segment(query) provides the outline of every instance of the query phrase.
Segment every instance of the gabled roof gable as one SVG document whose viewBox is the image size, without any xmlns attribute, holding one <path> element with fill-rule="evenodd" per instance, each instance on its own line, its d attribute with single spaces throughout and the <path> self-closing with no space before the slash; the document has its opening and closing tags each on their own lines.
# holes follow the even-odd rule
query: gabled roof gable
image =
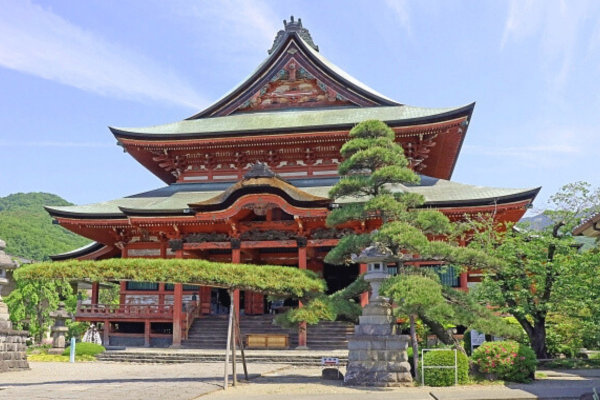
<svg viewBox="0 0 600 400">
<path fill-rule="evenodd" d="M 307 43 L 302 37 L 301 31 L 287 28 L 292 24 L 288 23 L 285 31 L 280 31 L 268 58 L 242 83 L 206 109 L 187 119 L 191 120 L 217 116 L 225 116 L 238 113 L 294 109 L 337 107 L 365 107 L 402 105 L 382 95 L 353 78 L 321 56 L 313 42 Z"/>
</svg>

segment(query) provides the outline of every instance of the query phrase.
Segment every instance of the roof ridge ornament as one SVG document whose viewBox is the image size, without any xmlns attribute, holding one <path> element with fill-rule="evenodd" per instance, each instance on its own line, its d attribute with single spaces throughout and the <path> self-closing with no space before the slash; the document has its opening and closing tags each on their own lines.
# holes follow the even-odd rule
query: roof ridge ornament
<svg viewBox="0 0 600 400">
<path fill-rule="evenodd" d="M 296 33 L 305 41 L 316 51 L 318 52 L 319 50 L 318 46 L 314 42 L 309 31 L 302 26 L 302 22 L 300 17 L 297 21 L 294 20 L 294 16 L 291 16 L 289 24 L 286 20 L 283 20 L 284 27 L 285 29 L 278 32 L 275 38 L 272 46 L 270 50 L 268 50 L 268 54 L 272 54 L 273 52 L 279 45 L 283 40 L 286 35 L 292 33 Z"/>
<path fill-rule="evenodd" d="M 253 163 L 250 170 L 244 174 L 243 179 L 261 178 L 279 178 L 279 176 L 268 167 L 267 164 L 256 161 L 256 163 Z"/>
</svg>

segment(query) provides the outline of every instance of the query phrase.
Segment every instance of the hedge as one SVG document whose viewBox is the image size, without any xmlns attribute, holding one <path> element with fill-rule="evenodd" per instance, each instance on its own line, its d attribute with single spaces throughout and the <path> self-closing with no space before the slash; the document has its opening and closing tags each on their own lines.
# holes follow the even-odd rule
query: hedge
<svg viewBox="0 0 600 400">
<path fill-rule="evenodd" d="M 454 351 L 448 349 L 448 351 L 433 351 L 425 352 L 423 359 L 419 363 L 419 372 L 421 372 L 421 366 L 423 362 L 425 363 L 424 376 L 424 383 L 428 386 L 453 386 L 455 383 L 455 368 L 434 369 L 428 369 L 429 366 L 455 366 L 455 358 Z M 469 363 L 467 356 L 457 350 L 458 374 L 458 384 L 464 384 L 468 383 Z"/>
</svg>

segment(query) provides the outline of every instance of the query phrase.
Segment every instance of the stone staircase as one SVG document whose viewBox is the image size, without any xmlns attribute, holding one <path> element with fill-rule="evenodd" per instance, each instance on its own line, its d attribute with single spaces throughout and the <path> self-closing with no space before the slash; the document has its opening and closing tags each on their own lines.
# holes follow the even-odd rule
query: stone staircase
<svg viewBox="0 0 600 400">
<path fill-rule="evenodd" d="M 107 351 L 96 356 L 98 361 L 109 362 L 168 364 L 181 363 L 203 363 L 216 362 L 223 363 L 225 360 L 225 350 L 216 351 L 214 350 L 205 350 L 145 349 L 139 351 L 133 350 L 115 351 Z M 348 361 L 347 352 L 333 351 L 309 351 L 311 352 L 290 350 L 289 351 L 281 350 L 263 351 L 265 350 L 247 350 L 246 355 L 247 363 L 261 363 L 284 364 L 299 366 L 320 366 L 322 357 L 338 357 L 341 366 L 346 365 Z M 238 350 L 237 362 L 242 363 L 240 351 Z"/>
<path fill-rule="evenodd" d="M 280 334 L 289 334 L 290 340 L 290 350 L 271 349 L 263 350 L 246 350 L 246 356 L 248 363 L 271 363 L 288 364 L 300 366 L 321 366 L 321 357 L 338 357 L 341 365 L 345 365 L 347 361 L 347 336 L 354 333 L 354 325 L 337 322 L 322 322 L 315 326 L 308 326 L 307 338 L 309 350 L 305 351 L 294 350 L 298 343 L 298 337 L 297 330 L 286 330 L 272 323 L 273 315 L 263 315 L 259 316 L 242 316 L 240 323 L 240 329 L 243 336 L 250 333 L 263 334 L 267 333 Z M 159 349 L 135 348 L 123 350 L 107 351 L 97 356 L 98 361 L 142 363 L 190 363 L 223 362 L 225 357 L 228 317 L 224 315 L 216 316 L 203 316 L 195 320 L 189 333 L 188 338 L 182 342 L 182 349 Z M 241 362 L 241 357 L 238 349 L 238 361 Z"/>
<path fill-rule="evenodd" d="M 188 334 L 188 339 L 182 342 L 182 347 L 192 349 L 226 349 L 228 317 L 224 315 L 216 316 L 203 316 L 195 320 Z M 338 322 L 322 322 L 317 325 L 308 327 L 307 340 L 309 349 L 322 350 L 347 349 L 347 336 L 354 333 L 354 325 Z M 290 349 L 295 349 L 298 345 L 298 335 L 297 330 L 288 330 L 273 324 L 273 315 L 261 315 L 259 316 L 241 316 L 240 321 L 240 329 L 243 337 L 248 334 L 289 334 Z"/>
</svg>

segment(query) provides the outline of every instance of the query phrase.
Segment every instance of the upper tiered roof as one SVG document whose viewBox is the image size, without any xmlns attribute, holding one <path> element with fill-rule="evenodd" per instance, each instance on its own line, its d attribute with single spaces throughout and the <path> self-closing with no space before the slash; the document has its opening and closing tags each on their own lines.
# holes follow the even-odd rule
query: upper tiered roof
<svg viewBox="0 0 600 400">
<path fill-rule="evenodd" d="M 278 34 L 266 60 L 247 78 L 232 90 L 204 110 L 185 120 L 156 126 L 136 128 L 110 128 L 121 145 L 139 162 L 167 183 L 200 180 L 236 182 L 253 161 L 267 162 L 269 166 L 284 176 L 300 176 L 298 166 L 321 160 L 335 163 L 348 132 L 355 124 L 368 119 L 379 119 L 391 126 L 397 132 L 397 141 L 403 145 L 413 168 L 420 173 L 442 179 L 450 179 L 475 105 L 444 108 L 423 108 L 404 105 L 381 94 L 349 75 L 323 57 L 299 18 L 296 22 L 293 17 Z M 319 176 L 335 176 L 335 164 L 331 169 L 316 167 Z"/>
</svg>

